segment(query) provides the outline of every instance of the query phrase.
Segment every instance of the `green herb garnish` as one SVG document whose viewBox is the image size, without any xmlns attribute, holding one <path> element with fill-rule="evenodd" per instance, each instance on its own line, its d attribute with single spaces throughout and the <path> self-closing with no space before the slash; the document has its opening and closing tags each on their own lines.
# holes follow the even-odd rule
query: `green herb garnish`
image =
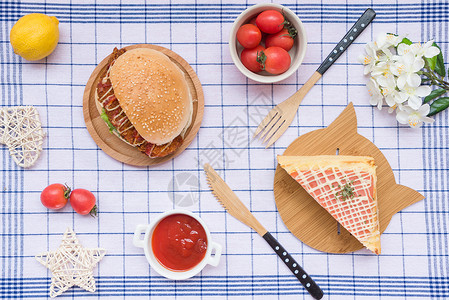
<svg viewBox="0 0 449 300">
<path fill-rule="evenodd" d="M 354 194 L 354 187 L 352 186 L 353 182 L 354 181 L 349 181 L 351 182 L 347 183 L 343 186 L 342 187 L 339 183 L 338 186 L 340 190 L 335 194 L 335 197 L 340 200 L 345 201 L 349 199 L 353 199 L 355 195 Z"/>
</svg>

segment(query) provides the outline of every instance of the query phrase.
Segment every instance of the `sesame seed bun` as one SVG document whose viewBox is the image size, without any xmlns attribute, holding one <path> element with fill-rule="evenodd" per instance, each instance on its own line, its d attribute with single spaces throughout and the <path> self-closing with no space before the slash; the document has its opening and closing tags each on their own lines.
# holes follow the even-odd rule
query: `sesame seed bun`
<svg viewBox="0 0 449 300">
<path fill-rule="evenodd" d="M 191 118 L 192 102 L 191 94 L 184 74 L 179 67 L 161 52 L 146 48 L 139 48 L 126 51 L 116 59 L 110 70 L 110 78 L 114 92 L 124 112 L 137 131 L 144 139 L 153 144 L 160 145 L 168 143 L 183 132 L 190 123 Z"/>
</svg>

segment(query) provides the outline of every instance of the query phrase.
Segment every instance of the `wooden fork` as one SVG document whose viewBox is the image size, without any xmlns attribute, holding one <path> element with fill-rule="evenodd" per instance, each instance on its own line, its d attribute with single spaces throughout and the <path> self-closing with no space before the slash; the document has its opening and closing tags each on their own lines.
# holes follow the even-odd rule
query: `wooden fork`
<svg viewBox="0 0 449 300">
<path fill-rule="evenodd" d="M 259 139 L 263 138 L 263 143 L 266 143 L 266 148 L 270 147 L 287 129 L 289 127 L 295 116 L 298 108 L 304 97 L 308 92 L 322 76 L 327 70 L 342 54 L 352 43 L 375 17 L 376 13 L 372 9 L 368 8 L 337 45 L 302 87 L 290 97 L 273 108 L 263 120 L 258 127 L 253 137 L 253 138 L 259 135 Z"/>
</svg>

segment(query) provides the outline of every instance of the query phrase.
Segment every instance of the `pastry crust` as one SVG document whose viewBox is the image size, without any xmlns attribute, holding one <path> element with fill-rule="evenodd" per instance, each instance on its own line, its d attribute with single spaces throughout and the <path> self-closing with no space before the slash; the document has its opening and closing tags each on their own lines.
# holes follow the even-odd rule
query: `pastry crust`
<svg viewBox="0 0 449 300">
<path fill-rule="evenodd" d="M 366 171 L 375 176 L 376 167 L 374 163 L 374 158 L 366 156 L 355 156 L 333 155 L 305 156 L 280 156 L 279 154 L 278 159 L 279 164 L 289 173 L 293 172 L 297 169 L 304 170 L 315 169 L 321 166 L 332 166 L 337 167 L 340 169 L 346 169 L 359 168 Z"/>
<path fill-rule="evenodd" d="M 376 185 L 377 179 L 374 158 L 366 156 L 322 155 L 320 156 L 278 156 L 278 163 L 323 207 L 344 227 L 353 235 L 367 248 L 377 254 L 381 251 Z"/>
</svg>

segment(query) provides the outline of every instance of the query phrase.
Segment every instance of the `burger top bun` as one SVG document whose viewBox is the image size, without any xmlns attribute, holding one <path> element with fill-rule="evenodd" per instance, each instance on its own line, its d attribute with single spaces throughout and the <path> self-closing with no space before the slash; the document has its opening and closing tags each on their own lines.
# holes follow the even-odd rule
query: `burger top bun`
<svg viewBox="0 0 449 300">
<path fill-rule="evenodd" d="M 158 145 L 169 143 L 183 131 L 190 121 L 192 102 L 190 91 L 184 73 L 165 55 L 158 51 L 146 48 L 138 48 L 127 51 L 117 58 L 110 70 L 110 78 L 115 95 L 125 113 L 140 135 L 149 142 Z"/>
</svg>

